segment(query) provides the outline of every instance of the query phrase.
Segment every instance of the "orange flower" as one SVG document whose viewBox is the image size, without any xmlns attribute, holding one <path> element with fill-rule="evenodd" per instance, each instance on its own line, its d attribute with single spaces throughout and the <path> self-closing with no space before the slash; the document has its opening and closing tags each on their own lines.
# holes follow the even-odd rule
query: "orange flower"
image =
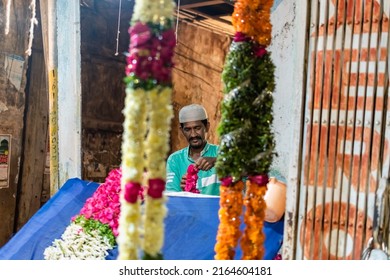
<svg viewBox="0 0 390 280">
<path fill-rule="evenodd" d="M 271 38 L 272 26 L 270 17 L 271 11 L 273 4 L 274 0 L 236 0 L 234 7 L 234 11 L 232 17 L 232 23 L 234 28 L 236 32 L 241 32 L 245 34 L 253 40 L 264 46 L 268 46 L 271 42 Z"/>
<path fill-rule="evenodd" d="M 216 260 L 230 260 L 234 259 L 236 246 L 241 233 L 239 228 L 242 220 L 240 218 L 242 210 L 243 190 L 244 185 L 242 181 L 239 181 L 228 186 L 222 185 L 220 187 L 220 205 L 219 216 L 220 222 L 217 233 L 215 249 L 216 254 L 215 257 Z"/>
<path fill-rule="evenodd" d="M 244 202 L 246 209 L 244 216 L 244 221 L 246 225 L 241 242 L 241 246 L 243 253 L 242 260 L 260 260 L 263 258 L 264 252 L 263 244 L 265 239 L 263 232 L 263 224 L 265 213 L 266 208 L 266 204 L 264 200 L 264 196 L 267 189 L 266 185 L 262 186 L 258 185 L 255 181 L 248 180 L 246 183 L 247 188 L 245 197 Z"/>
</svg>

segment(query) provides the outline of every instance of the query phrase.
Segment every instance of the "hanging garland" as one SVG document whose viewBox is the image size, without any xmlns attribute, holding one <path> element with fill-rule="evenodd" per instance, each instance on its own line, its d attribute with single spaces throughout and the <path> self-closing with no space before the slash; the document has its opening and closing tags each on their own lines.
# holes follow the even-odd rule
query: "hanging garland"
<svg viewBox="0 0 390 280">
<path fill-rule="evenodd" d="M 171 73 L 173 64 L 172 60 L 175 44 L 175 36 L 173 26 L 173 12 L 176 4 L 171 0 L 136 0 L 129 30 L 130 40 L 125 79 L 126 87 L 125 106 L 123 112 L 125 118 L 123 126 L 122 152 L 121 205 L 117 242 L 118 246 L 118 259 L 138 259 L 138 254 L 140 247 L 143 252 L 143 259 L 163 259 L 161 251 L 164 238 L 164 226 L 163 222 L 166 214 L 165 198 L 163 192 L 165 188 L 165 161 L 169 148 L 170 123 L 173 115 L 173 111 L 171 103 L 172 83 Z M 144 211 L 141 211 L 141 202 L 137 197 L 143 181 L 147 182 L 144 206 Z"/>
<path fill-rule="evenodd" d="M 221 179 L 221 192 L 219 216 L 220 222 L 217 234 L 216 252 L 215 259 L 233 259 L 240 236 L 240 215 L 244 205 L 246 210 L 244 214 L 245 229 L 240 243 L 243 253 L 242 259 L 262 259 L 264 253 L 263 246 L 264 239 L 263 232 L 263 222 L 266 205 L 263 197 L 267 188 L 268 179 L 267 175 L 273 160 L 275 144 L 272 129 L 273 116 L 272 112 L 274 84 L 274 65 L 266 48 L 271 43 L 271 29 L 270 15 L 273 0 L 236 0 L 231 21 L 236 32 L 225 61 L 222 77 L 224 88 L 224 98 L 221 105 L 221 120 L 218 127 L 220 146 L 216 164 L 217 175 Z M 243 185 L 242 180 L 246 177 L 246 192 L 242 200 Z"/>
<path fill-rule="evenodd" d="M 242 181 L 232 182 L 229 177 L 228 179 L 223 179 L 220 188 L 220 208 L 218 212 L 220 219 L 217 236 L 217 242 L 215 246 L 215 253 L 216 251 L 215 260 L 230 260 L 234 258 L 235 254 L 235 250 L 241 233 L 239 228 L 241 223 L 240 218 L 242 210 L 243 191 L 244 185 Z"/>
</svg>

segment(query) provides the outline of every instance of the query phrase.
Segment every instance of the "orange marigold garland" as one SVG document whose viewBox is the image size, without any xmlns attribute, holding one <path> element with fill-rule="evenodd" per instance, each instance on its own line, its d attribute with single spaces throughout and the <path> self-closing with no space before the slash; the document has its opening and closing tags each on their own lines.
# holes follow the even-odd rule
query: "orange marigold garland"
<svg viewBox="0 0 390 280">
<path fill-rule="evenodd" d="M 241 246 L 243 253 L 242 260 L 249 260 L 262 259 L 264 255 L 264 250 L 263 245 L 265 238 L 262 230 L 265 215 L 266 203 L 264 199 L 264 196 L 267 190 L 266 184 L 269 179 L 265 176 L 259 176 L 254 178 L 250 176 L 248 181 L 246 181 L 246 193 L 244 203 L 246 210 L 244 216 L 244 221 L 246 225 L 243 236 L 241 240 Z"/>
<path fill-rule="evenodd" d="M 222 74 L 222 78 L 224 86 L 224 98 L 221 104 L 221 120 L 218 127 L 218 132 L 220 141 L 218 157 L 215 165 L 218 177 L 222 179 L 220 209 L 219 215 L 220 221 L 217 236 L 217 243 L 215 247 L 216 259 L 233 259 L 235 252 L 235 243 L 239 238 L 240 217 L 237 213 L 243 206 L 243 202 L 238 200 L 240 190 L 236 187 L 243 178 L 249 179 L 244 200 L 245 209 L 244 220 L 246 226 L 240 243 L 243 253 L 243 259 L 263 259 L 263 222 L 266 206 L 263 197 L 267 188 L 269 170 L 273 160 L 275 144 L 272 129 L 273 113 L 272 115 L 274 83 L 274 65 L 266 48 L 271 43 L 271 25 L 270 16 L 273 0 L 237 0 L 235 3 L 232 22 L 236 32 L 228 54 Z"/>
<path fill-rule="evenodd" d="M 243 192 L 244 185 L 242 181 L 234 183 L 228 179 L 222 182 L 220 189 L 220 208 L 218 213 L 220 218 L 220 222 L 217 237 L 217 242 L 215 248 L 216 253 L 215 258 L 217 260 L 230 260 L 234 258 L 239 238 L 241 234 L 239 229 L 241 222 L 240 218 L 242 210 Z"/>
<path fill-rule="evenodd" d="M 266 46 L 270 44 L 271 40 L 271 35 L 272 27 L 270 17 L 271 9 L 273 4 L 273 0 L 239 0 L 235 2 L 234 8 L 234 12 L 232 18 L 232 23 L 234 27 L 236 32 L 240 32 L 245 34 L 249 37 L 252 37 L 252 39 L 262 45 Z"/>
</svg>

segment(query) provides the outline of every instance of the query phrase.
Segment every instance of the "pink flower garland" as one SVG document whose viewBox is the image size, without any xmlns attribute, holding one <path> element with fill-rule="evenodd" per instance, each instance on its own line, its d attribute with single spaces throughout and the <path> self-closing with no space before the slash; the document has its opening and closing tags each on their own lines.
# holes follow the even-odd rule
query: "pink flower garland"
<svg viewBox="0 0 390 280">
<path fill-rule="evenodd" d="M 168 29 L 161 33 L 161 36 L 157 37 L 152 33 L 152 29 L 146 24 L 138 22 L 129 28 L 130 40 L 129 48 L 130 52 L 127 56 L 126 61 L 127 59 L 126 75 L 128 76 L 134 74 L 140 79 L 145 80 L 152 78 L 156 79 L 158 83 L 171 83 L 171 76 L 173 61 L 172 61 L 175 44 L 176 44 L 174 31 L 172 28 Z"/>
<path fill-rule="evenodd" d="M 188 166 L 187 171 L 187 178 L 185 187 L 185 191 L 195 193 L 200 193 L 198 189 L 196 188 L 198 177 L 198 168 L 194 165 L 192 164 Z"/>
</svg>

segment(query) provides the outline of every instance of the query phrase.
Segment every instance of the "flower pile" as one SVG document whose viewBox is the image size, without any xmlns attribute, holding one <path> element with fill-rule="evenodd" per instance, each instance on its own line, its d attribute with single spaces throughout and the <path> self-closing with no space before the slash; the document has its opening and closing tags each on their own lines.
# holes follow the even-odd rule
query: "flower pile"
<svg viewBox="0 0 390 280">
<path fill-rule="evenodd" d="M 244 221 L 246 226 L 240 243 L 243 253 L 242 259 L 262 259 L 264 253 L 263 246 L 264 239 L 263 232 L 263 223 L 266 205 L 263 197 L 267 188 L 268 179 L 267 175 L 273 159 L 275 145 L 272 130 L 273 116 L 272 112 L 274 83 L 274 65 L 266 48 L 270 44 L 272 27 L 270 20 L 270 16 L 273 0 L 235 0 L 232 23 L 236 32 L 224 65 L 222 76 L 224 87 L 224 98 L 221 105 L 221 119 L 218 129 L 220 147 L 216 163 L 217 174 L 221 181 L 220 193 L 221 193 L 219 214 L 220 222 L 217 234 L 217 242 L 215 246 L 215 259 L 221 260 L 228 259 L 233 259 L 241 234 L 239 227 L 242 209 L 245 205 Z M 244 187 L 242 180 L 247 177 L 245 197 L 241 197 Z"/>
<path fill-rule="evenodd" d="M 118 235 L 118 220 L 120 212 L 120 200 L 119 202 L 120 193 L 121 169 L 113 169 L 108 175 L 104 183 L 99 186 L 91 197 L 88 198 L 77 216 L 72 217 L 70 225 L 66 228 L 60 239 L 55 239 L 51 246 L 47 247 L 44 252 L 44 259 L 49 260 L 74 259 L 84 260 L 91 259 L 99 259 L 103 260 L 108 255 L 108 251 L 112 249 L 116 246 L 116 238 Z M 143 201 L 143 187 L 138 194 L 139 199 Z"/>
<path fill-rule="evenodd" d="M 171 0 L 136 0 L 129 30 L 130 40 L 125 78 L 126 88 L 125 106 L 123 112 L 125 119 L 123 125 L 124 129 L 122 143 L 122 161 L 121 166 L 123 174 L 121 182 L 120 211 L 118 234 L 118 259 L 139 259 L 140 248 L 144 259 L 163 259 L 161 251 L 164 238 L 164 226 L 163 221 L 166 214 L 165 198 L 163 192 L 165 188 L 165 162 L 169 147 L 170 124 L 173 114 L 171 99 L 172 88 L 171 73 L 173 65 L 172 59 L 176 42 L 173 26 L 173 14 L 176 3 Z M 145 210 L 142 214 L 138 195 L 143 180 L 147 182 L 145 198 Z M 143 178 L 146 170 L 147 178 Z"/>
</svg>

